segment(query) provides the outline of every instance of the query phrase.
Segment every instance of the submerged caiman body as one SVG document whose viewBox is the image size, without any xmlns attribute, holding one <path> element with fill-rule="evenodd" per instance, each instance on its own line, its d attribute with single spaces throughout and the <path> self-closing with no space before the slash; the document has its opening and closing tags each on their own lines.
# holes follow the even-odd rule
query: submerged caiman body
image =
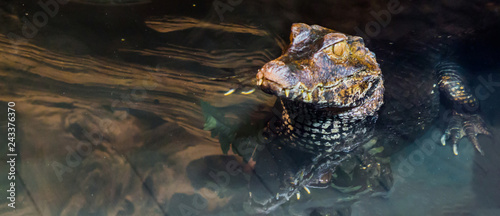
<svg viewBox="0 0 500 216">
<path fill-rule="evenodd" d="M 367 49 L 362 38 L 341 33 L 317 25 L 293 24 L 290 38 L 291 43 L 281 56 L 263 66 L 256 75 L 256 83 L 264 92 L 278 96 L 273 110 L 274 116 L 263 130 L 265 143 L 255 143 L 257 151 L 243 158 L 256 161 L 249 186 L 250 198 L 247 207 L 255 213 L 269 213 L 293 198 L 300 199 L 301 194 L 310 193 L 310 188 L 332 188 L 352 194 L 345 203 L 349 203 L 355 195 L 388 191 L 392 184 L 392 176 L 388 157 L 422 134 L 438 116 L 441 97 L 451 109 L 444 120 L 448 122 L 448 128 L 441 139 L 442 144 L 451 142 L 454 154 L 458 154 L 456 142 L 466 135 L 481 153 L 476 137 L 478 133 L 489 134 L 478 114 L 478 102 L 469 91 L 461 74 L 462 70 L 453 60 L 448 47 L 441 43 L 423 44 L 409 40 L 388 43 L 374 40 Z M 343 208 L 338 202 L 332 209 L 327 208 L 311 209 L 310 213 L 329 214 Z"/>
</svg>

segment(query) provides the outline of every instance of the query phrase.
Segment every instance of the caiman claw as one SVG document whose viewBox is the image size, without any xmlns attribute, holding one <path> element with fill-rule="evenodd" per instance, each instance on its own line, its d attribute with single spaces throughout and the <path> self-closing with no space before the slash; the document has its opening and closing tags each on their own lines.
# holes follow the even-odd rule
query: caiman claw
<svg viewBox="0 0 500 216">
<path fill-rule="evenodd" d="M 483 120 L 480 115 L 476 114 L 465 114 L 454 112 L 452 117 L 445 132 L 441 138 L 441 142 L 444 147 L 446 144 L 447 140 L 450 140 L 453 146 L 453 151 L 455 155 L 458 155 L 457 144 L 459 140 L 465 136 L 467 137 L 481 155 L 485 155 L 484 154 L 478 141 L 477 136 L 478 134 L 491 135 L 487 128 Z"/>
</svg>

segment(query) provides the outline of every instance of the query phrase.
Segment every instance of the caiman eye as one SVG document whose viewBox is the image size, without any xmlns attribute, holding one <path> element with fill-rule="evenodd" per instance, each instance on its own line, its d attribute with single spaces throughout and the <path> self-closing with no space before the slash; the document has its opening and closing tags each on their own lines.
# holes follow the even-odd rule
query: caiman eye
<svg viewBox="0 0 500 216">
<path fill-rule="evenodd" d="M 328 56 L 337 63 L 340 63 L 345 61 L 346 60 L 349 53 L 349 50 L 348 45 L 346 41 L 341 41 L 331 46 L 331 48 L 326 49 Z"/>
<path fill-rule="evenodd" d="M 344 42 L 340 42 L 342 43 L 336 43 L 333 47 L 333 53 L 338 56 L 343 56 L 343 54 L 345 50 L 346 47 Z"/>
</svg>

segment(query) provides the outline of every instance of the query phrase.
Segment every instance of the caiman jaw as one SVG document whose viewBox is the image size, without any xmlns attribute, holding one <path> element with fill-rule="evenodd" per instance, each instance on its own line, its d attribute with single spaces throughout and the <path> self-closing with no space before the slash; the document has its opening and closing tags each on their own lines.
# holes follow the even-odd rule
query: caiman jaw
<svg viewBox="0 0 500 216">
<path fill-rule="evenodd" d="M 311 87 L 307 87 L 303 82 L 298 82 L 292 86 L 283 86 L 279 83 L 268 79 L 265 77 L 258 79 L 257 84 L 265 91 L 287 100 L 292 100 L 307 103 L 316 104 L 320 107 L 334 107 L 338 108 L 355 107 L 360 105 L 373 93 L 374 89 L 381 86 L 382 77 L 363 74 L 363 76 L 351 76 L 331 82 L 323 83 L 317 83 Z M 351 98 L 346 100 L 349 95 Z"/>
</svg>

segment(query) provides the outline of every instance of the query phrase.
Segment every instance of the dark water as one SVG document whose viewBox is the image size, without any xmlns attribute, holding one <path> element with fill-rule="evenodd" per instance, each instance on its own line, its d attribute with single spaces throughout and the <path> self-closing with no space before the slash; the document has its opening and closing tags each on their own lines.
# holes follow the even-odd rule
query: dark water
<svg viewBox="0 0 500 216">
<path fill-rule="evenodd" d="M 362 197 L 352 207 L 352 215 L 500 215 L 500 171 L 499 124 L 500 84 L 485 81 L 500 81 L 499 49 L 500 3 L 493 1 L 338 1 L 254 1 L 246 0 L 224 1 L 119 1 L 78 0 L 65 4 L 57 3 L 49 6 L 49 14 L 35 1 L 0 1 L 0 109 L 2 161 L 7 161 L 8 102 L 15 102 L 16 152 L 15 210 L 9 206 L 9 164 L 0 165 L 0 215 L 247 215 L 241 205 L 248 193 L 247 183 L 251 172 L 247 170 L 229 175 L 224 181 L 217 181 L 218 174 L 225 171 L 227 164 L 240 163 L 242 159 L 230 152 L 224 157 L 218 139 L 204 129 L 205 119 L 201 105 L 202 101 L 217 107 L 223 107 L 235 122 L 246 113 L 267 113 L 276 99 L 258 90 L 249 95 L 235 94 L 224 96 L 224 92 L 238 86 L 234 80 L 223 82 L 210 79 L 216 77 L 252 77 L 262 65 L 278 56 L 287 43 L 291 24 L 297 22 L 320 25 L 350 34 L 363 36 L 368 45 L 372 39 L 394 41 L 408 35 L 424 42 L 431 41 L 439 35 L 458 48 L 461 58 L 460 63 L 469 73 L 470 86 L 478 91 L 482 112 L 492 132 L 492 139 L 480 138 L 486 156 L 479 155 L 466 140 L 460 142 L 460 156 L 454 156 L 449 146 L 443 147 L 433 137 L 443 129 L 435 125 L 417 142 L 392 157 L 391 165 L 395 175 L 393 189 L 384 197 Z M 277 215 L 302 215 L 302 210 L 317 206 L 331 206 L 340 200 L 313 190 L 310 196 L 316 196 L 313 202 L 306 198 L 271 213 Z M 423 151 L 420 144 L 428 139 L 436 145 L 432 151 Z M 380 20 L 383 13 L 390 15 Z"/>
</svg>

